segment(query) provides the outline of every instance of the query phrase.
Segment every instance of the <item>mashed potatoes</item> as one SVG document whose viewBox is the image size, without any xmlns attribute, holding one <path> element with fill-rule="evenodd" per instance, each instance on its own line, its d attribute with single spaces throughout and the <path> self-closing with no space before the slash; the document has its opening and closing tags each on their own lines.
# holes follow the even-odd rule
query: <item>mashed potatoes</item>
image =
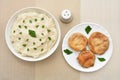
<svg viewBox="0 0 120 80">
<path fill-rule="evenodd" d="M 27 56 L 35 58 L 39 57 L 41 54 L 45 54 L 53 47 L 56 42 L 57 38 L 57 32 L 55 23 L 51 17 L 50 19 L 47 15 L 34 12 L 26 12 L 28 13 L 24 13 L 19 15 L 18 16 L 13 25 L 11 29 L 11 33 L 10 35 L 11 41 L 15 50 L 23 56 Z"/>
</svg>

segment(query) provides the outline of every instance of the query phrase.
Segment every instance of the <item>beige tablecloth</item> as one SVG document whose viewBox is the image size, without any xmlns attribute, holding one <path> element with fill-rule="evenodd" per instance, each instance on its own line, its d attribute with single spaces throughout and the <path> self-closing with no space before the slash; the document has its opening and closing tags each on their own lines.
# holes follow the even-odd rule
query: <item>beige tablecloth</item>
<svg viewBox="0 0 120 80">
<path fill-rule="evenodd" d="M 120 51 L 119 47 L 120 43 L 120 36 L 119 38 L 120 30 L 120 0 L 17 0 L 0 0 L 0 80 L 119 80 L 120 78 L 120 74 L 119 73 L 120 69 L 120 65 L 119 61 Z M 59 23 L 61 28 L 62 36 L 61 41 L 59 46 L 53 55 L 52 54 L 49 58 L 42 61 L 36 62 L 32 62 L 34 63 L 24 61 L 19 59 L 12 54 L 8 48 L 5 41 L 5 30 L 6 24 L 9 18 L 15 11 L 25 7 L 38 7 L 43 8 L 47 10 L 53 14 L 57 19 Z M 91 73 L 89 73 L 79 72 L 71 68 L 65 61 L 62 55 L 61 48 L 62 44 L 62 40 L 67 31 L 72 27 L 81 22 L 94 22 L 99 24 L 105 27 L 109 32 L 113 40 L 113 54 L 110 60 L 107 65 L 101 69 L 95 72 Z M 61 11 L 66 8 L 72 11 L 74 20 L 69 24 L 65 24 L 60 22 L 59 17 Z"/>
<path fill-rule="evenodd" d="M 80 9 L 80 21 L 83 22 L 94 22 L 99 24 L 106 28 L 110 34 L 112 38 L 113 42 L 113 53 L 111 58 L 109 62 L 101 69 L 95 72 L 91 73 L 86 73 L 80 72 L 80 80 L 120 80 L 120 61 L 119 63 L 120 57 L 120 36 L 119 38 L 120 32 L 120 0 L 81 0 Z"/>
<path fill-rule="evenodd" d="M 72 27 L 80 22 L 80 1 L 78 0 L 0 0 L 0 80 L 79 80 L 80 78 L 79 74 L 81 73 L 71 68 L 65 61 L 62 54 L 61 48 L 62 44 L 62 40 L 66 32 Z M 57 49 L 54 53 L 54 54 L 49 57 L 49 58 L 42 61 L 36 62 L 27 62 L 19 59 L 12 54 L 8 48 L 5 41 L 5 29 L 7 22 L 10 17 L 15 11 L 25 7 L 38 7 L 43 8 L 47 10 L 53 14 L 57 19 L 60 25 L 61 31 L 62 34 L 60 43 Z M 62 10 L 65 10 L 63 9 L 67 9 L 71 10 L 72 13 L 74 18 L 72 22 L 68 24 L 66 24 L 62 23 L 59 19 L 59 16 Z"/>
</svg>

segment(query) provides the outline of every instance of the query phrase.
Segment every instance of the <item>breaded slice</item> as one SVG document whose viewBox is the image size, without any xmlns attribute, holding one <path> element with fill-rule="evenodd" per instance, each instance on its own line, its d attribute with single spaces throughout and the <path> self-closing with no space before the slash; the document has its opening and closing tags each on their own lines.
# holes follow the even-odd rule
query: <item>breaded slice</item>
<svg viewBox="0 0 120 80">
<path fill-rule="evenodd" d="M 92 52 L 88 50 L 85 50 L 81 52 L 77 58 L 77 59 L 81 66 L 86 68 L 91 67 L 94 65 L 95 60 L 95 56 Z"/>
<path fill-rule="evenodd" d="M 73 49 L 76 51 L 80 51 L 86 48 L 87 42 L 87 38 L 83 35 L 80 33 L 76 33 L 72 34 L 68 40 L 68 45 Z"/>
<path fill-rule="evenodd" d="M 109 46 L 109 42 L 108 37 L 103 34 L 99 32 L 96 32 L 92 33 L 92 34 L 89 39 L 88 42 L 89 47 L 92 52 L 96 54 L 102 54 L 107 50 Z"/>
</svg>

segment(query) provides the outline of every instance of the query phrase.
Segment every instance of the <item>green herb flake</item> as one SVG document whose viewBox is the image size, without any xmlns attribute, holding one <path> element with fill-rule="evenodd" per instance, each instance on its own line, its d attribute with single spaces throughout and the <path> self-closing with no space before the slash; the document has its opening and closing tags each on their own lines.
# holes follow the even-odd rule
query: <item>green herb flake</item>
<svg viewBox="0 0 120 80">
<path fill-rule="evenodd" d="M 42 46 L 44 43 L 41 43 Z"/>
<path fill-rule="evenodd" d="M 43 28 L 46 26 L 42 25 L 42 29 Z"/>
<path fill-rule="evenodd" d="M 30 36 L 36 38 L 36 32 L 33 30 L 28 30 Z"/>
<path fill-rule="evenodd" d="M 49 29 L 47 29 L 48 33 L 52 31 Z"/>
<path fill-rule="evenodd" d="M 18 38 L 18 40 L 21 40 L 21 38 Z"/>
<path fill-rule="evenodd" d="M 15 30 L 12 32 L 15 33 Z"/>
<path fill-rule="evenodd" d="M 41 35 L 44 35 L 44 33 L 41 33 Z"/>
<path fill-rule="evenodd" d="M 85 29 L 86 33 L 89 34 L 89 32 L 93 29 L 88 25 Z"/>
<path fill-rule="evenodd" d="M 19 28 L 21 28 L 21 25 L 18 25 Z"/>
<path fill-rule="evenodd" d="M 25 23 L 25 20 L 23 20 L 23 23 Z"/>
<path fill-rule="evenodd" d="M 37 28 L 40 26 L 38 25 L 34 26 Z"/>
<path fill-rule="evenodd" d="M 29 20 L 29 23 L 32 23 L 32 20 Z"/>
<path fill-rule="evenodd" d="M 33 46 L 34 45 L 37 43 L 33 42 Z"/>
<path fill-rule="evenodd" d="M 24 44 L 21 46 L 25 47 L 28 45 Z"/>
<path fill-rule="evenodd" d="M 41 18 L 41 20 L 44 20 L 44 18 Z"/>
<path fill-rule="evenodd" d="M 30 39 L 26 39 L 27 43 L 29 40 Z"/>
<path fill-rule="evenodd" d="M 32 48 L 35 50 L 37 50 L 37 48 Z"/>
<path fill-rule="evenodd" d="M 35 19 L 35 22 L 37 22 L 37 19 Z"/>
<path fill-rule="evenodd" d="M 68 55 L 72 54 L 73 52 L 68 49 L 65 49 L 64 52 Z"/>
<path fill-rule="evenodd" d="M 42 41 L 42 39 L 39 39 L 39 41 Z"/>
<path fill-rule="evenodd" d="M 26 30 L 27 28 L 27 26 L 23 26 L 25 27 Z"/>
<path fill-rule="evenodd" d="M 98 60 L 101 62 L 103 62 L 107 59 L 103 58 L 98 58 Z"/>
<path fill-rule="evenodd" d="M 51 40 L 51 37 L 48 37 L 49 40 Z"/>
<path fill-rule="evenodd" d="M 22 32 L 18 33 L 21 34 L 22 34 Z"/>
<path fill-rule="evenodd" d="M 42 47 L 41 52 L 44 50 Z"/>
<path fill-rule="evenodd" d="M 29 51 L 29 48 L 27 48 L 27 51 Z"/>
</svg>

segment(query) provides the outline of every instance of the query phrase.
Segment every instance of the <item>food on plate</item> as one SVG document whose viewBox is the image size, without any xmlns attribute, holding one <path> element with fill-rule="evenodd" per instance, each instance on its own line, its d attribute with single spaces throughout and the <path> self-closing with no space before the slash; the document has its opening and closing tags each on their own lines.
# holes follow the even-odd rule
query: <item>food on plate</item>
<svg viewBox="0 0 120 80">
<path fill-rule="evenodd" d="M 81 66 L 86 68 L 94 66 L 95 59 L 95 55 L 90 51 L 88 50 L 84 50 L 81 52 L 80 53 L 77 58 L 77 59 Z"/>
<path fill-rule="evenodd" d="M 94 34 L 93 32 L 89 38 L 88 43 L 88 44 L 91 51 L 96 54 L 102 54 L 108 49 L 109 45 L 109 41 L 107 36 L 99 32 L 94 32 Z"/>
<path fill-rule="evenodd" d="M 87 43 L 87 39 L 83 34 L 79 33 L 75 33 L 73 34 L 69 37 L 68 44 L 70 47 L 76 51 L 80 51 L 86 48 Z"/>
<path fill-rule="evenodd" d="M 52 18 L 49 17 L 45 14 L 34 12 L 28 12 L 20 14 L 19 14 L 13 24 L 11 29 L 10 36 L 11 41 L 13 46 L 15 50 L 23 56 L 27 56 L 35 58 L 39 57 L 42 54 L 47 54 L 48 51 L 53 47 L 56 42 L 57 38 L 57 31 L 55 23 Z"/>
</svg>

